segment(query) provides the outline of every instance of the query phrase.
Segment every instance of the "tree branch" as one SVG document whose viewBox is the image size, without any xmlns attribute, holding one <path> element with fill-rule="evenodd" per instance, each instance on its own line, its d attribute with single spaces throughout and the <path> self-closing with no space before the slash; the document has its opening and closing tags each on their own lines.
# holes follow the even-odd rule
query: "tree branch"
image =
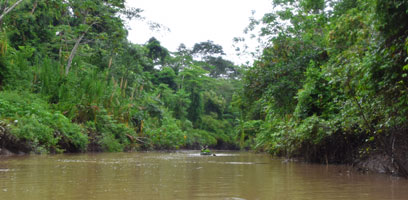
<svg viewBox="0 0 408 200">
<path fill-rule="evenodd" d="M 8 0 L 5 0 L 3 3 L 3 5 L 0 5 L 0 11 L 3 12 L 7 9 Z"/>
<path fill-rule="evenodd" d="M 6 8 L 4 12 L 0 15 L 0 23 L 6 14 L 7 14 L 12 10 L 19 4 L 24 0 L 18 0 L 17 2 L 13 4 L 10 8 Z"/>
<path fill-rule="evenodd" d="M 66 69 L 65 74 L 68 75 L 70 68 L 72 64 L 73 59 L 75 55 L 80 43 L 84 36 L 85 36 L 86 32 L 83 32 L 79 38 L 77 40 L 71 52 L 69 57 L 68 62 Z"/>
<path fill-rule="evenodd" d="M 38 0 L 36 0 L 31 11 L 31 14 L 35 14 L 34 13 L 36 9 L 38 4 Z"/>
<path fill-rule="evenodd" d="M 73 59 L 82 40 L 91 27 L 97 23 L 95 22 L 91 24 L 80 36 L 76 41 L 76 42 L 71 52 L 69 57 L 67 66 L 65 71 L 65 75 L 68 75 L 70 69 L 72 64 Z"/>
</svg>

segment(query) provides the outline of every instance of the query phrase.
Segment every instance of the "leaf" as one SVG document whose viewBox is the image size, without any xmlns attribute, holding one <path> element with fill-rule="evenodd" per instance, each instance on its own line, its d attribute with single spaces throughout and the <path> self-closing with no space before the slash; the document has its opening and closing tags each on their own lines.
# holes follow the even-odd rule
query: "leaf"
<svg viewBox="0 0 408 200">
<path fill-rule="evenodd" d="M 403 69 L 404 71 L 408 71 L 408 64 L 404 66 Z"/>
</svg>

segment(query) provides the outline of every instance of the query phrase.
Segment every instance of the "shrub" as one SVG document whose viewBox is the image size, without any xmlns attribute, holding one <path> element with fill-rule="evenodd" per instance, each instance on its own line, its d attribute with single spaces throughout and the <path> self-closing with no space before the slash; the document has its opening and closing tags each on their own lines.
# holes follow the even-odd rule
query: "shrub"
<svg viewBox="0 0 408 200">
<path fill-rule="evenodd" d="M 163 112 L 163 118 L 159 121 L 162 123 L 157 123 L 157 122 L 158 120 L 151 119 L 156 122 L 155 123 L 151 121 L 147 123 L 146 131 L 146 135 L 150 140 L 150 148 L 163 149 L 178 149 L 183 146 L 184 146 L 186 133 L 182 131 L 178 124 L 176 119 L 173 118 L 169 112 Z"/>
<path fill-rule="evenodd" d="M 67 151 L 71 152 L 84 151 L 87 145 L 87 137 L 82 132 L 81 126 L 71 123 L 71 121 L 59 112 L 54 112 L 48 107 L 47 103 L 38 96 L 27 92 L 20 92 L 22 93 L 8 91 L 4 91 L 0 93 L 0 119 L 4 119 L 12 123 L 11 133 L 21 140 L 26 140 L 33 150 L 39 152 L 50 151 L 54 152 Z"/>
<path fill-rule="evenodd" d="M 131 128 L 127 127 L 124 123 L 120 123 L 115 120 L 102 109 L 101 112 L 97 114 L 95 121 L 89 121 L 85 124 L 88 131 L 91 142 L 92 151 L 99 151 L 118 152 L 126 150 L 131 150 L 133 142 L 132 140 L 135 136 L 135 131 Z M 92 145 L 97 145 L 93 147 Z"/>
</svg>

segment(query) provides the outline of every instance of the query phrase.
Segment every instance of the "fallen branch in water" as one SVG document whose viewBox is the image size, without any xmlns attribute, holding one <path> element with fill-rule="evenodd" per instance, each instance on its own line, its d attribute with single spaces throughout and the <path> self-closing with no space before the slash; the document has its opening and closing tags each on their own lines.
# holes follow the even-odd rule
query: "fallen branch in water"
<svg viewBox="0 0 408 200">
<path fill-rule="evenodd" d="M 125 135 L 133 142 L 136 141 L 146 144 L 147 144 L 147 142 L 142 140 L 142 139 L 149 140 L 149 138 L 143 137 L 135 137 L 128 134 Z"/>
</svg>

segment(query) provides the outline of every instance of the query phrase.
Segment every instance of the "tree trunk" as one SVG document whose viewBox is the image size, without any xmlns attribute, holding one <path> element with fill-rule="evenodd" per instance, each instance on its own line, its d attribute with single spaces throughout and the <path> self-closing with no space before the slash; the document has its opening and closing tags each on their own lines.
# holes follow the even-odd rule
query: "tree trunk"
<svg viewBox="0 0 408 200">
<path fill-rule="evenodd" d="M 38 4 L 38 0 L 36 0 L 31 11 L 31 14 L 35 14 L 34 13 L 36 9 Z"/>
<path fill-rule="evenodd" d="M 79 38 L 77 40 L 71 52 L 69 57 L 67 66 L 65 71 L 65 75 L 68 75 L 70 68 L 72 64 L 73 59 L 82 40 L 86 33 L 87 32 L 83 32 Z"/>
<path fill-rule="evenodd" d="M 71 67 L 73 58 L 74 58 L 80 44 L 82 40 L 91 27 L 97 23 L 95 22 L 90 25 L 89 26 L 86 30 L 87 31 L 84 31 L 76 41 L 76 42 L 71 52 L 69 57 L 68 62 L 65 73 L 67 76 Z M 83 23 L 85 24 L 85 18 Z"/>
</svg>

